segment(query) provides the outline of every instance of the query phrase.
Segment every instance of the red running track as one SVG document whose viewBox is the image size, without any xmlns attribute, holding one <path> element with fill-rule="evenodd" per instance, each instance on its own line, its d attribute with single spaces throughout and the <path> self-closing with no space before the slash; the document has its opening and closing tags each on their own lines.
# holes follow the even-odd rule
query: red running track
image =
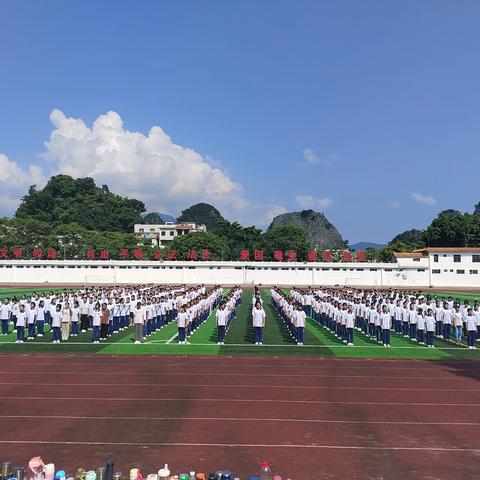
<svg viewBox="0 0 480 480">
<path fill-rule="evenodd" d="M 194 468 L 205 472 L 227 468 L 244 478 L 257 471 L 259 460 L 265 458 L 271 461 L 274 472 L 291 479 L 480 479 L 480 362 L 462 362 L 290 358 L 110 356 L 54 355 L 0 355 L 0 460 L 10 460 L 21 465 L 33 456 L 39 455 L 72 473 L 76 467 L 95 468 L 112 458 L 117 469 L 126 474 L 131 467 L 141 466 L 145 473 L 154 472 L 164 463 L 169 463 L 177 474 Z"/>
</svg>

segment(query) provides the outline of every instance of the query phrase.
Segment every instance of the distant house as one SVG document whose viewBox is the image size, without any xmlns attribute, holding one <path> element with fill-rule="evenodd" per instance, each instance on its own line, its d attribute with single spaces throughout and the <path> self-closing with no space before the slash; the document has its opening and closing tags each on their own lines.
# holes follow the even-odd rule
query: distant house
<svg viewBox="0 0 480 480">
<path fill-rule="evenodd" d="M 202 224 L 190 223 L 182 223 L 176 224 L 172 222 L 167 222 L 164 224 L 134 224 L 134 233 L 142 238 L 151 240 L 152 246 L 157 246 L 162 248 L 166 246 L 177 237 L 193 233 L 202 232 L 206 232 L 207 230 L 206 226 Z"/>
</svg>

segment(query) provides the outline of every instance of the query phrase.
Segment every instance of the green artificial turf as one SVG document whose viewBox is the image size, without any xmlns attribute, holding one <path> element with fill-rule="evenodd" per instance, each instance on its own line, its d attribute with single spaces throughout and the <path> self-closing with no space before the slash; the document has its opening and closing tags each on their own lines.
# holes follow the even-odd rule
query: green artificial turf
<svg viewBox="0 0 480 480">
<path fill-rule="evenodd" d="M 348 347 L 332 334 L 309 318 L 305 330 L 304 346 L 296 346 L 286 326 L 271 305 L 271 296 L 268 290 L 261 291 L 267 318 L 264 331 L 263 346 L 254 346 L 253 329 L 251 323 L 252 291 L 246 290 L 226 336 L 226 344 L 221 346 L 216 344 L 215 311 L 188 339 L 189 345 L 178 345 L 176 323 L 172 322 L 148 338 L 146 342 L 140 345 L 133 344 L 133 328 L 116 334 L 103 343 L 97 345 L 91 344 L 91 332 L 84 333 L 60 344 L 51 344 L 51 333 L 47 331 L 45 337 L 21 344 L 14 343 L 16 338 L 12 332 L 7 336 L 0 336 L 0 353 L 58 353 L 107 354 L 214 355 L 307 356 L 327 356 L 365 358 L 438 359 L 470 359 L 480 360 L 480 350 L 471 350 L 453 343 L 435 339 L 436 349 L 430 349 L 392 333 L 391 340 L 392 348 L 386 348 L 355 331 L 354 347 Z M 27 294 L 36 289 L 8 289 L 8 295 L 22 291 Z M 5 294 L 4 289 L 0 289 L 0 297 Z M 459 295 L 452 291 L 452 296 Z"/>
</svg>

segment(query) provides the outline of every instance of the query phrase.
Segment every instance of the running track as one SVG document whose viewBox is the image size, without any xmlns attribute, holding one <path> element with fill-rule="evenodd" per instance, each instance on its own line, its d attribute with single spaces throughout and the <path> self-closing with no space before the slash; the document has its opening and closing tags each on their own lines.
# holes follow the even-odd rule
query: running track
<svg viewBox="0 0 480 480">
<path fill-rule="evenodd" d="M 174 472 L 187 471 L 192 467 L 204 472 L 227 468 L 244 478 L 257 470 L 257 462 L 263 458 L 270 460 L 275 473 L 291 479 L 480 479 L 480 363 L 306 358 L 210 357 L 153 357 L 56 355 L 0 355 L 0 461 L 10 459 L 16 464 L 24 464 L 32 456 L 41 455 L 45 462 L 53 462 L 72 473 L 75 467 L 96 468 L 112 457 L 118 470 L 127 473 L 129 468 L 140 465 L 145 473 L 155 472 L 163 463 L 170 463 Z"/>
</svg>

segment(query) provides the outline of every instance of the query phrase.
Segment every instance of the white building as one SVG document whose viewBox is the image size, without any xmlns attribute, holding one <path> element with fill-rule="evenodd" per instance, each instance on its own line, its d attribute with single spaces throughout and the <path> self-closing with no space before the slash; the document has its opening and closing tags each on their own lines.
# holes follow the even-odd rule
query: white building
<svg viewBox="0 0 480 480">
<path fill-rule="evenodd" d="M 198 232 L 206 232 L 207 230 L 205 225 L 193 223 L 187 223 L 175 224 L 172 222 L 167 222 L 164 224 L 134 224 L 134 233 L 143 238 L 151 240 L 152 245 L 162 247 L 164 247 L 176 237 Z"/>
<path fill-rule="evenodd" d="M 480 289 L 480 248 L 429 248 L 410 253 L 396 253 L 396 262 L 387 263 L 333 262 L 272 262 L 176 261 L 137 261 L 115 260 L 98 261 L 78 260 L 0 260 L 0 284 L 26 284 L 79 285 L 156 283 L 161 284 L 213 284 L 250 286 L 255 285 L 331 286 L 340 285 L 374 287 L 395 287 L 409 289 L 426 289 L 430 288 L 455 289 L 459 288 Z"/>
</svg>

